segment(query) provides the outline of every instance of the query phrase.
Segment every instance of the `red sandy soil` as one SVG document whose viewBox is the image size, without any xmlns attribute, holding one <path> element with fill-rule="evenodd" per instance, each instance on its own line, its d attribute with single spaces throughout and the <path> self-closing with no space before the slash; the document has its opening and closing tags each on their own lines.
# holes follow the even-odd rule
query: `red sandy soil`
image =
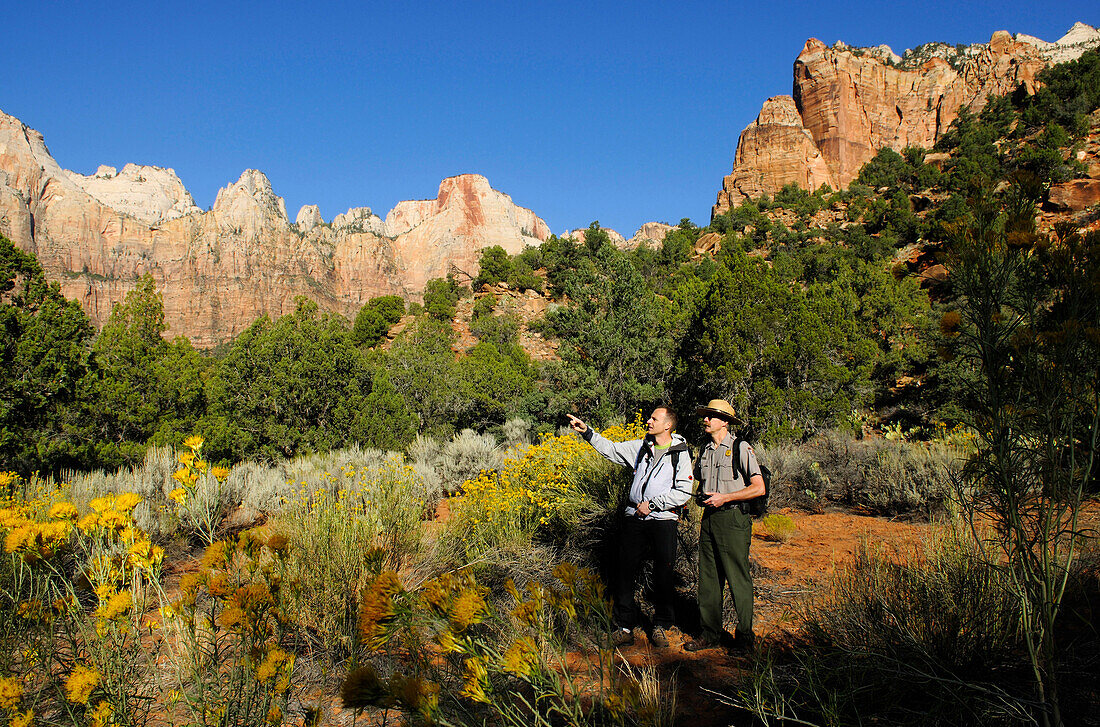
<svg viewBox="0 0 1100 727">
<path fill-rule="evenodd" d="M 797 530 L 787 543 L 771 542 L 757 536 L 752 541 L 751 556 L 761 574 L 753 579 L 756 592 L 754 627 L 758 637 L 765 642 L 782 643 L 789 638 L 788 630 L 794 628 L 791 610 L 796 601 L 824 582 L 835 569 L 850 560 L 862 541 L 887 544 L 903 553 L 919 548 L 932 532 L 932 526 L 927 523 L 906 522 L 839 512 L 813 514 L 782 511 L 794 520 Z M 721 695 L 749 663 L 746 657 L 719 648 L 693 653 L 685 652 L 681 646 L 691 638 L 673 629 L 668 649 L 651 647 L 646 637 L 637 638 L 634 645 L 619 652 L 634 668 L 653 666 L 666 688 L 673 683 L 677 697 L 676 724 L 704 727 L 735 724 L 744 721 L 733 708 L 722 703 Z"/>
</svg>

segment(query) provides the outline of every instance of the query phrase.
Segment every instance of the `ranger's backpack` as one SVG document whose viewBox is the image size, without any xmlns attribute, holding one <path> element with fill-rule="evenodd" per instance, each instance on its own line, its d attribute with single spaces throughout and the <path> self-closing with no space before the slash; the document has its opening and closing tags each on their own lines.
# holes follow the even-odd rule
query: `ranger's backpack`
<svg viewBox="0 0 1100 727">
<path fill-rule="evenodd" d="M 746 511 L 753 518 L 759 518 L 767 514 L 770 494 L 770 485 L 772 477 L 771 470 L 758 459 L 758 463 L 765 488 L 764 494 L 746 502 Z M 736 466 L 741 473 L 747 487 L 749 478 L 747 473 L 742 470 L 740 454 L 742 442 L 749 443 L 744 439 L 738 436 L 733 444 Z"/>
</svg>

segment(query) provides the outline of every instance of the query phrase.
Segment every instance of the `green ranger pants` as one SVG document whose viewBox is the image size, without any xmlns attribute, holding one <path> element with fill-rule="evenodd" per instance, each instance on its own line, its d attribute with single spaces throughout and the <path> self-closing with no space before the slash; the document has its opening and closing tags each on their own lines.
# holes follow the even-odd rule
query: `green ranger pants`
<svg viewBox="0 0 1100 727">
<path fill-rule="evenodd" d="M 703 637 L 712 640 L 717 640 L 723 631 L 723 600 L 725 583 L 729 584 L 737 614 L 737 631 L 739 635 L 752 634 L 753 588 L 749 560 L 749 548 L 751 540 L 751 517 L 737 508 L 704 512 L 700 534 L 698 599 Z"/>
</svg>

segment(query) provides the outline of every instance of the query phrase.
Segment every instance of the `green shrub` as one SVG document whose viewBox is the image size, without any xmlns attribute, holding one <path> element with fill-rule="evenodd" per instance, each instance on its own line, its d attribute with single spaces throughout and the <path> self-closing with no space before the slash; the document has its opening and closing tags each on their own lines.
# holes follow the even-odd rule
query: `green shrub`
<svg viewBox="0 0 1100 727">
<path fill-rule="evenodd" d="M 469 292 L 449 274 L 446 278 L 438 278 L 430 280 L 426 283 L 423 295 L 423 301 L 424 310 L 431 316 L 441 321 L 451 321 L 454 317 L 456 303 Z"/>
<path fill-rule="evenodd" d="M 762 518 L 761 522 L 766 534 L 766 539 L 781 542 L 788 542 L 797 530 L 797 526 L 791 517 L 778 513 L 771 513 Z"/>
<path fill-rule="evenodd" d="M 356 345 L 374 346 L 383 339 L 393 325 L 397 323 L 406 312 L 405 303 L 401 297 L 394 295 L 373 298 L 360 310 L 355 319 L 352 331 L 352 339 Z"/>
<path fill-rule="evenodd" d="M 871 438 L 861 439 L 836 431 L 828 431 L 804 444 L 781 444 L 759 450 L 760 457 L 773 471 L 773 502 L 778 507 L 789 505 L 817 511 L 828 502 L 860 509 L 870 514 L 925 517 L 943 510 L 949 503 L 953 489 L 951 476 L 960 465 L 961 451 L 945 443 L 905 442 Z"/>
<path fill-rule="evenodd" d="M 499 245 L 483 248 L 479 263 L 479 272 L 474 283 L 476 289 L 486 284 L 493 284 L 508 280 L 513 271 L 513 262 L 506 251 Z"/>
</svg>

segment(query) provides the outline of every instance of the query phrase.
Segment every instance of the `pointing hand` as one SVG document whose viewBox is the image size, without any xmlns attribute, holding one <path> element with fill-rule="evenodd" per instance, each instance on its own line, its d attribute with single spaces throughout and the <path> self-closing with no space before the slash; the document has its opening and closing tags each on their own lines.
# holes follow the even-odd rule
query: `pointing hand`
<svg viewBox="0 0 1100 727">
<path fill-rule="evenodd" d="M 588 426 L 578 418 L 571 415 L 567 414 L 569 420 L 570 427 L 575 431 L 582 434 L 588 430 Z"/>
</svg>

